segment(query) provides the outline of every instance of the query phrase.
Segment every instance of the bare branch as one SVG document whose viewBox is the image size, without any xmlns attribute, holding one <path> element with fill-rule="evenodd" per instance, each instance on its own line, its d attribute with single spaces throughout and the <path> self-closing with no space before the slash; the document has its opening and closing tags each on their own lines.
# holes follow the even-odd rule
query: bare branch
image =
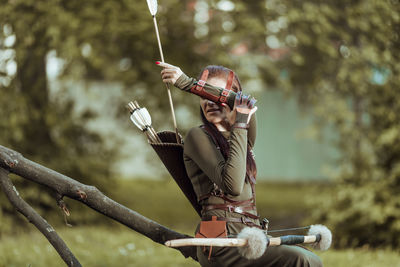
<svg viewBox="0 0 400 267">
<path fill-rule="evenodd" d="M 19 153 L 0 145 L 0 167 L 1 167 L 24 178 L 48 187 L 52 189 L 61 196 L 66 196 L 79 201 L 108 217 L 113 219 L 138 232 L 146 236 L 156 242 L 164 245 L 166 241 L 174 239 L 186 238 L 190 236 L 179 233 L 165 227 L 120 204 L 106 196 L 95 187 L 86 185 L 50 169 L 42 166 L 25 158 Z M 191 257 L 197 261 L 196 252 L 196 247 L 185 247 L 183 248 L 176 248 L 186 257 Z"/>
<path fill-rule="evenodd" d="M 12 183 L 8 176 L 9 172 L 0 167 L 0 184 L 2 189 L 13 206 L 22 214 L 27 218 L 29 222 L 36 226 L 41 233 L 45 236 L 68 266 L 82 266 L 64 242 L 59 236 L 51 225 L 45 220 L 28 204 L 21 198 L 18 192 Z"/>
</svg>

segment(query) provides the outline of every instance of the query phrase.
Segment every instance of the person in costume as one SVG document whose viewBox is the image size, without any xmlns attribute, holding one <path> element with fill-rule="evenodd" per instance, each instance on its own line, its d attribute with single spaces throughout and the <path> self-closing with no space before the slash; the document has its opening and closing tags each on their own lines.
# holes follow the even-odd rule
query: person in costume
<svg viewBox="0 0 400 267">
<path fill-rule="evenodd" d="M 157 62 L 163 69 L 161 73 L 163 82 L 172 84 L 180 89 L 200 96 L 200 113 L 204 125 L 190 129 L 184 140 L 184 163 L 198 200 L 202 208 L 202 221 L 197 228 L 195 236 L 212 238 L 217 237 L 236 236 L 244 227 L 257 227 L 265 230 L 266 224 L 260 222 L 255 203 L 256 166 L 252 151 L 256 137 L 255 99 L 242 93 L 242 89 L 239 79 L 235 73 L 229 69 L 221 66 L 207 66 L 201 73 L 198 79 L 190 78 L 183 73 L 178 67 L 165 63 Z M 236 248 L 220 247 L 198 247 L 197 254 L 201 266 L 322 266 L 319 257 L 310 251 L 298 246 L 281 245 L 276 247 L 269 247 L 260 258 L 250 260 L 241 256 Z"/>
</svg>

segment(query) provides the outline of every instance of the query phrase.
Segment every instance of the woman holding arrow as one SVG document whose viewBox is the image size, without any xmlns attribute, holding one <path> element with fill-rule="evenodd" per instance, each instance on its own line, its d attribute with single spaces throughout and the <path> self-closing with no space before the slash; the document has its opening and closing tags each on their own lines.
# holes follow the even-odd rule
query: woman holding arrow
<svg viewBox="0 0 400 267">
<path fill-rule="evenodd" d="M 163 82 L 174 85 L 178 88 L 200 96 L 200 112 L 203 123 L 200 127 L 194 127 L 187 134 L 184 144 L 184 161 L 187 173 L 191 181 L 198 200 L 202 208 L 202 220 L 196 230 L 196 237 L 205 237 L 209 238 L 235 236 L 245 227 L 256 227 L 266 230 L 267 226 L 266 221 L 260 222 L 255 203 L 256 164 L 252 152 L 256 137 L 255 99 L 243 94 L 240 82 L 236 74 L 229 69 L 221 66 L 207 66 L 201 73 L 198 79 L 190 78 L 183 73 L 178 67 L 162 62 L 155 62 L 164 69 L 161 72 Z M 262 256 L 256 259 L 251 259 L 243 257 L 236 248 L 222 247 L 198 247 L 197 254 L 201 266 L 323 266 L 317 255 L 301 247 L 281 245 L 282 246 L 268 248 Z"/>
</svg>

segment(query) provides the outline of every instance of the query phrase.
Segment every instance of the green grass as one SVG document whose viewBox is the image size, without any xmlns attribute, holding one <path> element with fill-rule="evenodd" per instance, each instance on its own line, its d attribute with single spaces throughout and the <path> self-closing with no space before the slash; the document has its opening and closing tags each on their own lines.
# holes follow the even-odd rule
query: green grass
<svg viewBox="0 0 400 267">
<path fill-rule="evenodd" d="M 63 227 L 57 230 L 83 266 L 113 266 L 117 267 L 122 266 L 199 266 L 196 262 L 190 259 L 186 259 L 176 250 L 159 245 L 146 238 L 127 229 L 113 229 L 101 227 L 75 227 L 71 228 Z M 30 234 L 23 234 L 16 236 L 7 236 L 3 237 L 0 243 L 0 267 L 29 266 L 35 267 L 44 266 L 66 266 L 56 252 L 42 235 L 35 230 Z M 325 267 L 333 267 L 342 266 L 349 267 L 368 266 L 381 267 L 394 266 L 392 267 L 400 266 L 400 257 L 398 253 L 388 250 L 378 250 L 374 251 L 365 249 L 357 250 L 347 249 L 349 250 L 331 250 L 324 252 L 315 252 L 321 257 Z"/>
<path fill-rule="evenodd" d="M 186 259 L 176 250 L 164 247 L 97 213 L 78 202 L 66 199 L 71 211 L 69 222 L 75 227 L 69 228 L 63 224 L 64 218 L 56 213 L 49 220 L 81 263 L 86 266 L 199 266 L 196 262 L 190 259 Z M 192 235 L 198 221 L 198 217 L 175 183 L 170 180 L 153 181 L 149 180 L 118 180 L 114 184 L 111 197 L 122 204 L 174 230 Z M 321 184 L 287 183 L 272 183 L 260 182 L 257 186 L 257 204 L 260 214 L 270 219 L 270 229 L 291 226 L 299 226 L 310 210 L 306 203 L 307 196 L 314 196 L 321 193 L 326 186 Z M 29 223 L 25 222 L 22 227 L 13 226 L 14 231 L 7 234 L 0 235 L 0 267 L 19 266 L 65 266 L 65 264 L 44 237 Z M 322 258 L 324 265 L 330 267 L 343 266 L 347 267 L 366 266 L 400 266 L 400 257 L 397 252 L 386 250 L 350 249 L 346 250 L 331 250 L 324 252 L 315 252 Z"/>
<path fill-rule="evenodd" d="M 128 229 L 123 230 L 119 229 L 117 230 L 101 227 L 77 227 L 72 228 L 62 227 L 58 232 L 83 266 L 193 266 L 199 266 L 192 260 L 186 259 L 177 251 L 160 245 Z M 0 245 L 0 267 L 33 266 L 65 266 L 65 264 L 48 242 L 39 232 L 34 231 L 30 234 L 24 234 L 16 236 L 9 236 L 2 238 Z"/>
<path fill-rule="evenodd" d="M 324 252 L 320 252 L 316 253 L 321 257 L 325 267 L 336 267 L 334 266 L 342 267 L 340 266 L 347 267 L 400 267 L 400 254 L 398 251 L 386 250 L 380 250 L 358 249 L 349 249 L 345 250 L 331 250 Z"/>
</svg>

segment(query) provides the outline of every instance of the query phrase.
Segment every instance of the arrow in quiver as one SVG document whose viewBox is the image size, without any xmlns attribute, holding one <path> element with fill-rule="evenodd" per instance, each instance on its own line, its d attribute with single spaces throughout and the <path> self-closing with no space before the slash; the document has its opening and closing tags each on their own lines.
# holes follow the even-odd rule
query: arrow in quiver
<svg viewBox="0 0 400 267">
<path fill-rule="evenodd" d="M 191 181 L 187 174 L 183 158 L 183 144 L 177 143 L 176 134 L 175 132 L 166 131 L 157 133 L 158 137 L 161 139 L 162 143 L 150 143 L 153 148 L 167 169 L 186 197 L 190 202 L 200 217 L 201 217 L 201 207 L 197 200 Z"/>
</svg>

